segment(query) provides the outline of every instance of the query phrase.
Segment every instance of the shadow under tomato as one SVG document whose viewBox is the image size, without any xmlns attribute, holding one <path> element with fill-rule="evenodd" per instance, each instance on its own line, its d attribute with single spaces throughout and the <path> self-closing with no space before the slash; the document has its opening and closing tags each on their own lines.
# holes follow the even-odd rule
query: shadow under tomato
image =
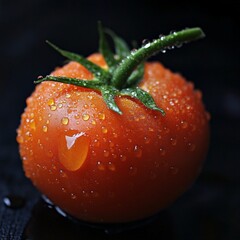
<svg viewBox="0 0 240 240">
<path fill-rule="evenodd" d="M 92 225 L 63 216 L 57 212 L 55 207 L 46 203 L 44 200 L 40 199 L 34 207 L 32 211 L 32 215 L 28 223 L 25 228 L 22 238 L 23 240 L 30 239 L 38 240 L 39 239 L 52 240 L 57 239 L 61 240 L 62 239 L 92 239 L 90 240 L 99 239 L 97 240 L 106 239 L 111 239 L 115 240 L 120 239 L 167 239 L 171 240 L 174 239 L 170 218 L 168 214 L 164 211 L 159 214 L 158 215 L 144 221 L 124 224 L 110 224 L 104 225 L 102 224 Z"/>
</svg>

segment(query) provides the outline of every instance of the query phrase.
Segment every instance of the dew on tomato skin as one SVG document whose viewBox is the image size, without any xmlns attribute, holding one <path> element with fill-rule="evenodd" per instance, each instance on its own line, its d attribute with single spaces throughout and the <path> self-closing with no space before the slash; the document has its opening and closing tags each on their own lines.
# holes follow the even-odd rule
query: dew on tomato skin
<svg viewBox="0 0 240 240">
<path fill-rule="evenodd" d="M 108 129 L 107 128 L 103 126 L 102 129 L 102 133 L 106 134 L 108 131 Z"/>
<path fill-rule="evenodd" d="M 120 157 L 121 161 L 124 162 L 126 161 L 127 157 L 126 156 L 121 154 Z"/>
<path fill-rule="evenodd" d="M 108 169 L 111 171 L 115 171 L 116 170 L 116 166 L 111 162 L 108 162 Z"/>
<path fill-rule="evenodd" d="M 61 177 L 63 178 L 67 178 L 67 174 L 62 170 L 59 171 Z"/>
<path fill-rule="evenodd" d="M 191 152 L 193 152 L 195 150 L 196 146 L 196 145 L 190 142 L 189 142 L 187 146 L 188 146 L 188 150 Z"/>
<path fill-rule="evenodd" d="M 188 122 L 183 120 L 179 123 L 181 123 L 181 127 L 184 129 L 188 128 Z"/>
<path fill-rule="evenodd" d="M 42 128 L 43 132 L 45 132 L 45 134 L 48 130 L 48 128 L 45 124 Z"/>
<path fill-rule="evenodd" d="M 55 111 L 57 108 L 57 106 L 55 105 L 51 105 L 50 108 L 51 111 Z"/>
<path fill-rule="evenodd" d="M 84 114 L 83 113 L 82 118 L 84 121 L 88 121 L 90 117 L 88 114 Z"/>
<path fill-rule="evenodd" d="M 78 170 L 82 165 L 86 159 L 88 154 L 90 139 L 82 132 L 78 133 L 74 133 L 76 134 L 69 133 L 65 133 L 59 137 L 58 151 L 59 159 L 62 164 L 67 170 L 74 171 Z"/>
<path fill-rule="evenodd" d="M 70 195 L 71 199 L 75 200 L 77 197 L 74 193 L 71 193 Z"/>
<path fill-rule="evenodd" d="M 132 177 L 133 176 L 137 174 L 137 168 L 133 166 L 130 166 L 129 169 L 129 173 Z"/>
<path fill-rule="evenodd" d="M 69 121 L 70 120 L 66 117 L 64 117 L 61 119 L 61 123 L 64 125 L 68 125 Z"/>
<path fill-rule="evenodd" d="M 105 167 L 103 163 L 99 161 L 97 162 L 97 166 L 100 171 L 104 171 L 105 169 Z"/>
<path fill-rule="evenodd" d="M 71 96 L 71 94 L 67 93 L 66 96 L 66 98 L 70 98 Z"/>
<path fill-rule="evenodd" d="M 177 167 L 173 166 L 171 166 L 170 165 L 169 170 L 172 175 L 176 175 L 178 172 L 179 171 Z"/>
<path fill-rule="evenodd" d="M 55 103 L 54 99 L 50 98 L 47 103 L 49 107 L 50 106 L 55 105 Z"/>
<path fill-rule="evenodd" d="M 60 102 L 58 105 L 58 108 L 62 108 L 63 106 L 62 102 L 61 104 Z"/>
<path fill-rule="evenodd" d="M 53 157 L 53 152 L 51 151 L 47 151 L 47 156 L 49 157 Z"/>
<path fill-rule="evenodd" d="M 101 120 L 105 120 L 105 114 L 103 113 L 99 113 L 98 116 L 99 119 Z"/>
<path fill-rule="evenodd" d="M 104 151 L 103 155 L 104 153 L 104 157 L 109 157 L 110 154 L 109 151 L 105 150 Z"/>
<path fill-rule="evenodd" d="M 160 153 L 163 157 L 166 153 L 166 150 L 165 150 L 162 148 L 160 148 Z"/>
<path fill-rule="evenodd" d="M 24 142 L 24 138 L 20 135 L 18 135 L 17 138 L 17 142 L 20 144 Z"/>
<path fill-rule="evenodd" d="M 170 141 L 172 146 L 176 146 L 177 142 L 177 139 L 174 138 L 170 138 Z"/>
<path fill-rule="evenodd" d="M 141 158 L 142 156 L 142 149 L 137 145 L 135 145 L 134 148 L 134 154 L 137 158 Z"/>
</svg>

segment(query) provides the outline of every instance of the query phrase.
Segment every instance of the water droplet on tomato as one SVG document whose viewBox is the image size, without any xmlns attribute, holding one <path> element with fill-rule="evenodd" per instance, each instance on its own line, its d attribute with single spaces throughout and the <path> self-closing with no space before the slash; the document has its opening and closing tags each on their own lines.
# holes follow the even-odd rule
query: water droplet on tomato
<svg viewBox="0 0 240 240">
<path fill-rule="evenodd" d="M 18 135 L 17 138 L 17 142 L 20 144 L 24 142 L 24 138 L 20 135 Z"/>
<path fill-rule="evenodd" d="M 77 196 L 73 193 L 70 194 L 71 199 L 73 199 L 73 200 L 77 198 Z"/>
<path fill-rule="evenodd" d="M 99 119 L 101 120 L 105 120 L 105 114 L 103 113 L 99 113 L 98 116 Z"/>
<path fill-rule="evenodd" d="M 84 114 L 83 113 L 82 118 L 84 121 L 88 121 L 90 117 L 88 114 Z"/>
<path fill-rule="evenodd" d="M 106 134 L 108 131 L 109 130 L 105 127 L 102 127 L 102 133 Z"/>
<path fill-rule="evenodd" d="M 160 153 L 163 157 L 166 153 L 166 150 L 165 150 L 162 148 L 160 148 Z"/>
<path fill-rule="evenodd" d="M 61 123 L 64 125 L 68 125 L 69 121 L 70 120 L 66 117 L 64 117 L 61 119 Z"/>
<path fill-rule="evenodd" d="M 177 144 L 177 140 L 174 138 L 170 138 L 170 141 L 173 147 L 174 146 Z"/>
<path fill-rule="evenodd" d="M 178 172 L 178 168 L 173 166 L 170 166 L 169 170 L 171 174 L 176 175 Z"/>
<path fill-rule="evenodd" d="M 48 127 L 44 125 L 42 128 L 43 132 L 45 132 L 45 134 L 48 130 Z"/>
<path fill-rule="evenodd" d="M 185 129 L 188 127 L 188 122 L 182 120 L 181 122 L 181 126 L 184 130 Z"/>
<path fill-rule="evenodd" d="M 55 103 L 54 99 L 50 98 L 47 103 L 49 107 L 50 106 L 55 105 Z"/>
<path fill-rule="evenodd" d="M 109 162 L 108 165 L 108 169 L 111 171 L 115 171 L 116 169 L 115 165 L 111 162 Z"/>
<path fill-rule="evenodd" d="M 82 132 L 79 133 L 71 131 L 70 132 L 62 134 L 59 139 L 58 150 L 59 159 L 62 164 L 67 170 L 74 171 L 78 170 L 82 165 L 86 159 L 88 154 L 90 139 Z"/>
<path fill-rule="evenodd" d="M 50 108 L 50 110 L 55 111 L 57 108 L 57 106 L 55 105 L 51 105 Z"/>
<path fill-rule="evenodd" d="M 97 166 L 100 171 L 104 171 L 105 169 L 105 167 L 103 163 L 99 161 L 97 162 Z"/>
<path fill-rule="evenodd" d="M 132 177 L 133 176 L 137 174 L 137 168 L 133 166 L 130 166 L 129 169 L 129 173 Z"/>
<path fill-rule="evenodd" d="M 142 149 L 137 145 L 135 145 L 134 148 L 134 153 L 137 158 L 141 158 L 142 156 Z"/>
<path fill-rule="evenodd" d="M 66 98 L 70 98 L 71 96 L 71 94 L 67 93 L 66 96 Z"/>
<path fill-rule="evenodd" d="M 195 144 L 189 142 L 188 145 L 188 149 L 191 153 L 192 152 L 195 150 L 196 146 Z"/>
<path fill-rule="evenodd" d="M 110 151 L 104 150 L 104 157 L 108 157 L 110 153 L 108 152 Z"/>
</svg>

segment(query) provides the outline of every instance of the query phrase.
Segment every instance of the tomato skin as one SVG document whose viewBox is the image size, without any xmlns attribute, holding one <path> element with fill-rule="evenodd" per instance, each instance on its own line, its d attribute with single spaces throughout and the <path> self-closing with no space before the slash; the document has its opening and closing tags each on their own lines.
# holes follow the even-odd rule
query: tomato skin
<svg viewBox="0 0 240 240">
<path fill-rule="evenodd" d="M 127 97 L 117 97 L 116 102 L 124 114 L 120 115 L 108 109 L 100 94 L 92 90 L 61 83 L 45 82 L 38 85 L 33 93 L 27 100 L 27 106 L 22 116 L 17 138 L 20 148 L 20 154 L 23 160 L 23 165 L 26 175 L 40 191 L 44 194 L 55 204 L 72 216 L 82 220 L 93 222 L 127 222 L 146 218 L 165 208 L 190 187 L 200 172 L 209 144 L 209 117 L 204 108 L 200 92 L 195 90 L 192 84 L 187 82 L 183 77 L 166 69 L 159 63 L 146 63 L 144 79 L 139 86 L 150 93 L 157 104 L 166 111 L 166 116 L 162 116 L 159 112 L 147 109 L 142 103 Z M 65 66 L 54 71 L 52 75 L 88 79 L 92 79 L 92 74 L 76 62 L 71 62 Z M 94 54 L 88 59 L 106 68 L 106 63 L 100 54 Z"/>
</svg>

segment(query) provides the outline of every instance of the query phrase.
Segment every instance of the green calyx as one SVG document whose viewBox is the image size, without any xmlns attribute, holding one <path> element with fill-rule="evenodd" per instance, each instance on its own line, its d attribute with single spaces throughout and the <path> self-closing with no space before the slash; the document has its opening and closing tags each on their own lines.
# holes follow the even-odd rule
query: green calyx
<svg viewBox="0 0 240 240">
<path fill-rule="evenodd" d="M 98 27 L 100 39 L 99 42 L 99 51 L 103 56 L 109 68 L 106 70 L 88 60 L 80 55 L 70 52 L 61 49 L 55 45 L 47 41 L 47 43 L 62 55 L 72 61 L 76 61 L 82 65 L 92 73 L 94 77 L 92 80 L 88 80 L 73 78 L 61 77 L 57 77 L 49 75 L 43 78 L 39 78 L 35 83 L 38 83 L 46 81 L 52 81 L 70 84 L 95 90 L 100 91 L 105 102 L 109 108 L 119 114 L 123 114 L 115 102 L 115 96 L 128 96 L 137 99 L 147 107 L 147 108 L 161 112 L 162 115 L 165 115 L 164 110 L 158 107 L 150 94 L 137 86 L 140 81 L 142 80 L 144 72 L 144 62 L 153 55 L 161 51 L 164 52 L 169 49 L 182 45 L 184 43 L 202 38 L 205 36 L 203 32 L 200 28 L 191 28 L 172 33 L 166 36 L 162 36 L 150 42 L 145 43 L 142 47 L 131 51 L 125 41 L 110 30 L 104 29 L 99 22 Z M 106 34 L 112 38 L 115 48 L 115 52 L 112 51 L 106 38 Z"/>
</svg>

